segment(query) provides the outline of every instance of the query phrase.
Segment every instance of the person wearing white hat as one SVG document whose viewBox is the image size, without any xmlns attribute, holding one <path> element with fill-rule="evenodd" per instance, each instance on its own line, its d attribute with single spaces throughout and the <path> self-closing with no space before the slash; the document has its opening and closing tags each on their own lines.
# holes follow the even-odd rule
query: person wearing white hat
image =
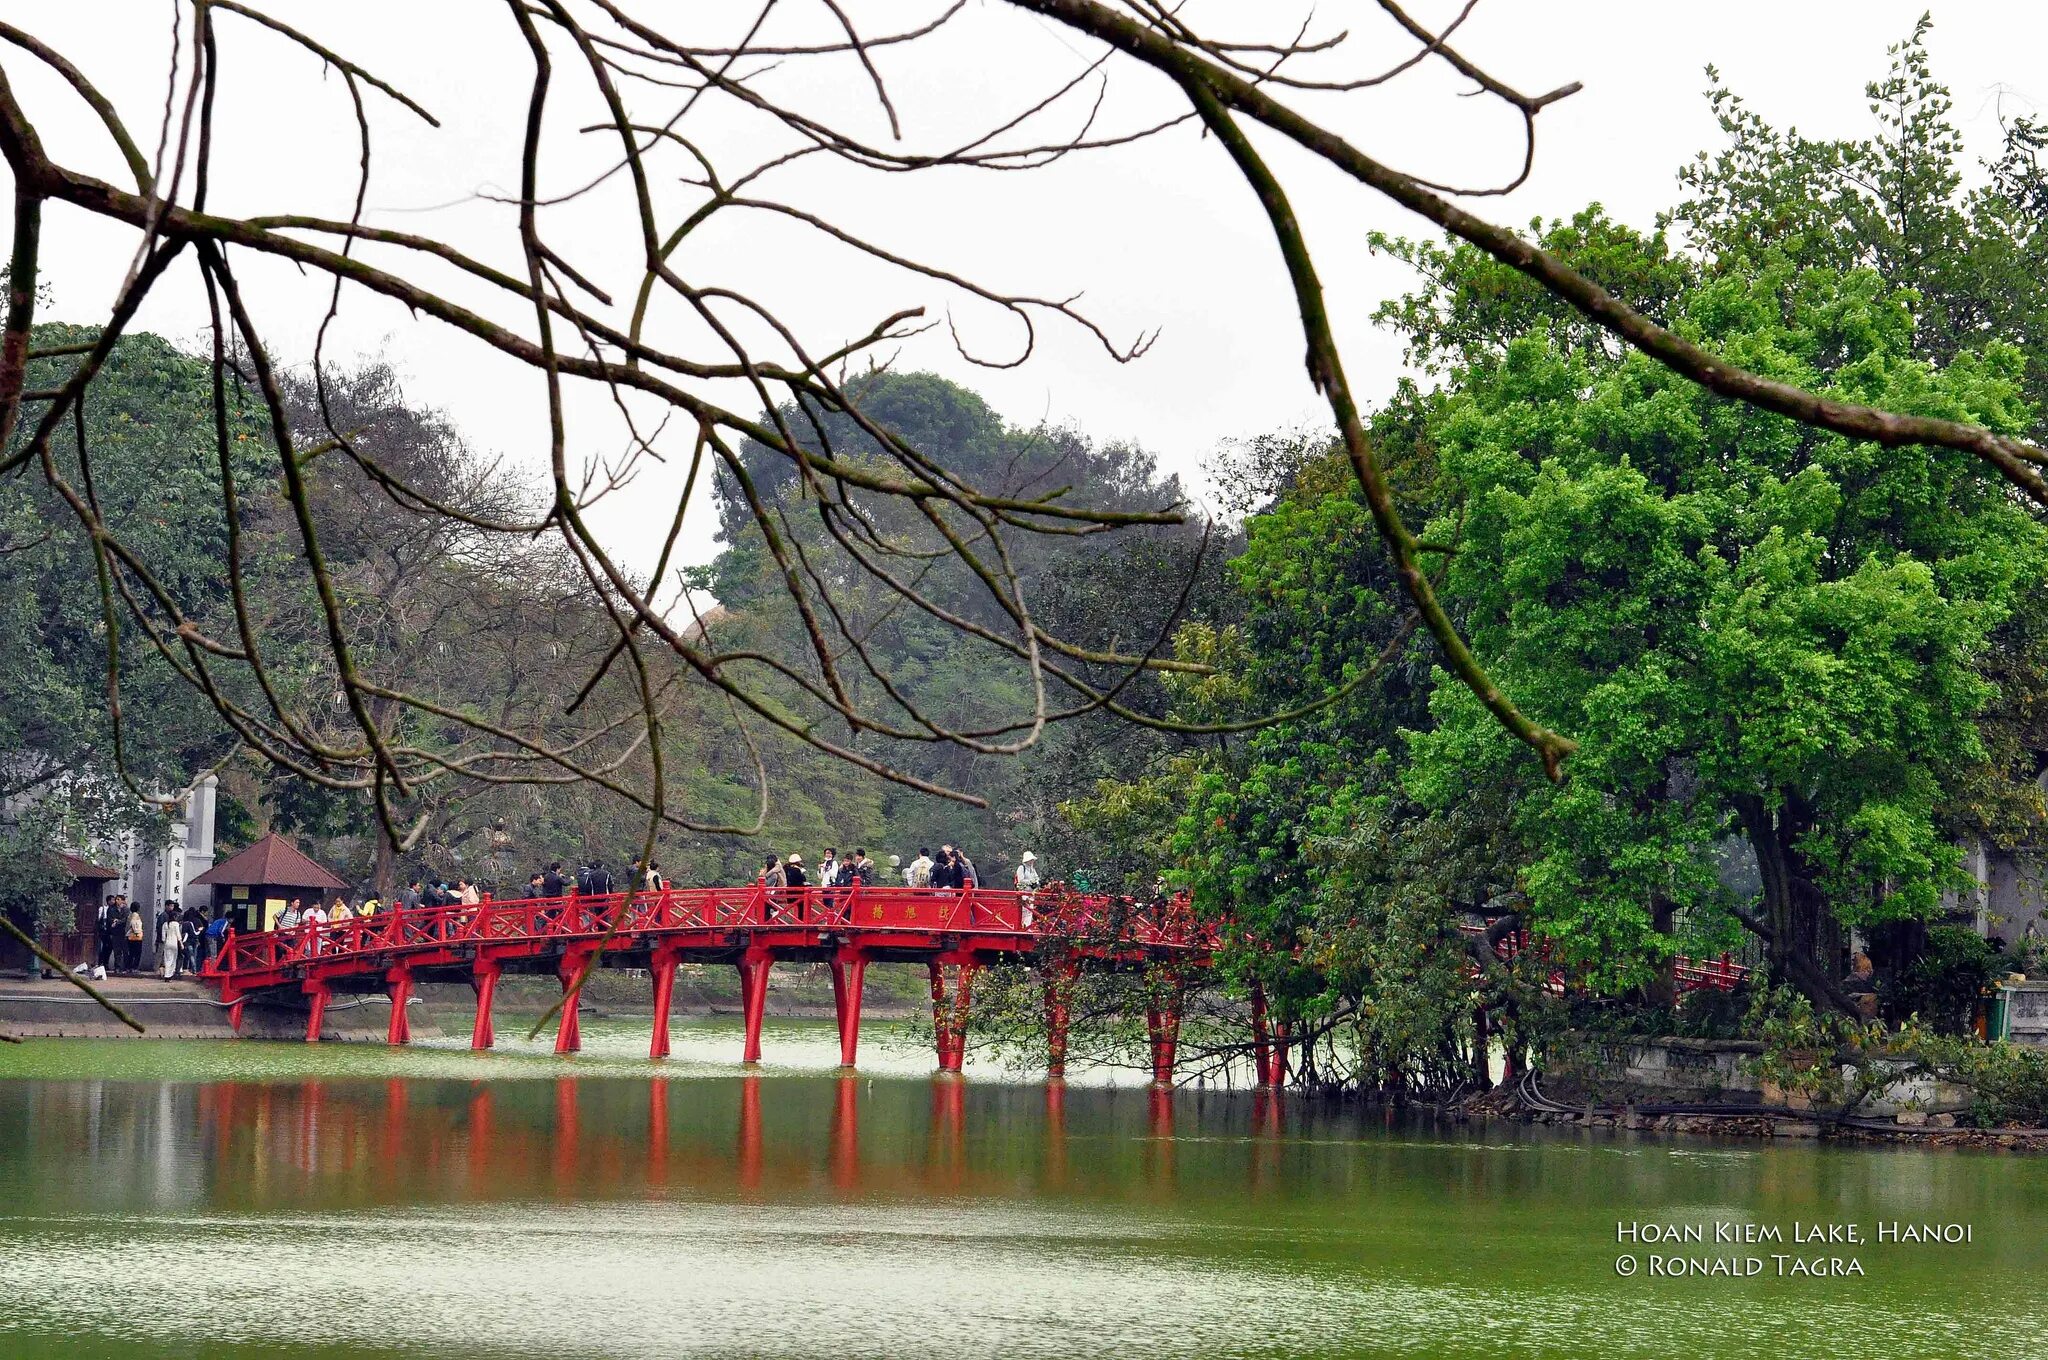
<svg viewBox="0 0 2048 1360">
<path fill-rule="evenodd" d="M 1022 924 L 1026 930 L 1032 927 L 1035 904 L 1034 892 L 1041 886 L 1042 878 L 1036 864 L 1036 855 L 1028 850 L 1023 853 L 1014 875 L 1015 888 L 1021 894 Z"/>
</svg>

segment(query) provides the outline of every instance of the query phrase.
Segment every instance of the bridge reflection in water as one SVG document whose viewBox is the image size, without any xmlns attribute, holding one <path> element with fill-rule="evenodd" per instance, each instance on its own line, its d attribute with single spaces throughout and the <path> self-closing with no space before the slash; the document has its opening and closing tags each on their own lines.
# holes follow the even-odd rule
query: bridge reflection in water
<svg viewBox="0 0 2048 1360">
<path fill-rule="evenodd" d="M 205 1045 L 202 1080 L 148 1074 L 194 1070 L 193 1048 L 55 1041 L 12 1057 L 16 1079 L 0 1079 L 0 1353 L 12 1360 L 114 1354 L 145 1360 L 276 1354 L 490 1356 L 538 1354 L 1009 1357 L 1256 1355 L 1669 1355 L 1676 1334 L 1700 1360 L 1860 1355 L 1850 1336 L 1937 1338 L 1911 1353 L 1978 1360 L 2048 1353 L 2048 1326 L 2025 1303 L 2048 1270 L 2040 1178 L 2027 1159 L 1835 1148 L 1667 1143 L 1614 1130 L 1544 1131 L 1398 1122 L 1299 1096 L 786 1073 L 741 1074 L 488 1060 L 347 1046 Z M 1645 1295 L 1615 1273 L 1617 1216 L 1654 1221 L 1814 1222 L 1954 1219 L 1975 1225 L 1970 1250 L 1873 1254 L 1854 1294 L 1763 1281 Z M 118 1290 L 103 1282 L 154 1278 L 164 1263 L 198 1272 L 204 1290 Z"/>
<path fill-rule="evenodd" d="M 1205 1144 L 1204 1174 L 1256 1185 L 1274 1180 L 1290 1122 L 1284 1095 L 966 1083 L 946 1075 L 923 1081 L 845 1075 L 815 1077 L 747 1075 L 643 1080 L 573 1077 L 471 1082 L 413 1077 L 198 1083 L 60 1082 L 35 1086 L 23 1149 L 81 1174 L 72 1192 L 87 1204 L 123 1180 L 121 1199 L 205 1203 L 230 1210 L 314 1201 L 334 1206 L 478 1201 L 686 1197 L 904 1199 L 1076 1192 L 1169 1197 L 1177 1190 L 1177 1135 Z M 58 1156 L 82 1146 L 85 1158 Z"/>
</svg>

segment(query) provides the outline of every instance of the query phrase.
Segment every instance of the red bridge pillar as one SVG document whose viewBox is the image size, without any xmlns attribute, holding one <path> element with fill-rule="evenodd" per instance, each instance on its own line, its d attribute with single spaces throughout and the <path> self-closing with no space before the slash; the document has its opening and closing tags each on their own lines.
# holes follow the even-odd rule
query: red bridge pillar
<svg viewBox="0 0 2048 1360">
<path fill-rule="evenodd" d="M 670 1031 L 673 987 L 679 960 L 677 952 L 671 948 L 657 948 L 651 956 L 650 963 L 654 994 L 654 1009 L 653 1032 L 650 1045 L 650 1059 L 668 1058 L 671 1050 Z"/>
<path fill-rule="evenodd" d="M 1274 1022 L 1272 1026 L 1272 1044 L 1267 1070 L 1261 1080 L 1262 1085 L 1277 1089 L 1285 1086 L 1287 1079 L 1287 1053 L 1289 1041 L 1289 1025 L 1285 1022 Z"/>
<path fill-rule="evenodd" d="M 330 996 L 329 984 L 325 980 L 308 978 L 302 985 L 302 990 L 309 1000 L 309 1008 L 306 1043 L 318 1043 L 321 1038 L 325 1012 Z"/>
<path fill-rule="evenodd" d="M 745 1034 L 743 1062 L 750 1065 L 759 1064 L 761 1057 L 761 1037 L 766 992 L 773 961 L 771 953 L 765 946 L 750 945 L 736 964 L 740 977 Z"/>
<path fill-rule="evenodd" d="M 554 1050 L 557 1055 L 570 1055 L 580 1051 L 580 988 L 573 994 L 570 990 L 594 951 L 588 948 L 566 950 L 558 964 L 558 975 L 565 994 L 558 1020 L 558 1026 Z"/>
<path fill-rule="evenodd" d="M 865 953 L 856 947 L 842 947 L 830 965 L 841 1050 L 841 1066 L 852 1069 L 856 1064 L 865 969 L 867 960 Z"/>
<path fill-rule="evenodd" d="M 479 957 L 473 965 L 472 985 L 476 994 L 476 1007 L 471 1049 L 480 1051 L 489 1049 L 494 1045 L 493 1012 L 494 997 L 500 971 L 497 961 Z"/>
<path fill-rule="evenodd" d="M 1178 995 L 1162 999 L 1155 999 L 1148 1004 L 1147 1025 L 1154 1087 L 1163 1090 L 1172 1087 L 1181 1017 Z"/>
<path fill-rule="evenodd" d="M 1076 970 L 1069 961 L 1049 967 L 1044 977 L 1046 1021 L 1048 1036 L 1048 1058 L 1047 1079 L 1052 1082 L 1064 1081 L 1069 1035 L 1069 1005 Z"/>
<path fill-rule="evenodd" d="M 1257 1087 L 1277 1088 L 1285 1085 L 1286 1077 L 1287 1024 L 1270 1020 L 1262 987 L 1255 983 L 1251 992 L 1251 1006 L 1254 1036 L 1254 1055 Z"/>
<path fill-rule="evenodd" d="M 387 990 L 392 1006 L 387 1028 L 387 1043 L 394 1046 L 409 1044 L 410 1032 L 408 1007 L 414 990 L 415 981 L 410 969 L 396 966 L 387 973 Z"/>
<path fill-rule="evenodd" d="M 936 1047 L 940 1072 L 960 1073 L 963 1067 L 968 1016 L 971 999 L 972 976 L 978 966 L 972 959 L 950 964 L 935 960 L 928 963 L 934 1019 Z M 948 1000 L 946 970 L 953 968 L 952 998 Z"/>
</svg>

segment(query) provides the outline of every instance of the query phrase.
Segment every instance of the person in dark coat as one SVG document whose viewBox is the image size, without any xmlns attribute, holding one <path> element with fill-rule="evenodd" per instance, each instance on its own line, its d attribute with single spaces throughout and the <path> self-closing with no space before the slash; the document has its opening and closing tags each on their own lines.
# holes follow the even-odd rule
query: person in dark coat
<svg viewBox="0 0 2048 1360">
<path fill-rule="evenodd" d="M 126 927 L 128 913 L 123 895 L 115 894 L 103 903 L 97 919 L 97 977 L 104 977 L 108 969 L 115 966 L 115 961 Z"/>
<path fill-rule="evenodd" d="M 795 920 L 800 923 L 804 921 L 806 916 L 805 895 L 803 891 L 808 886 L 808 877 L 800 854 L 792 853 L 783 869 L 784 888 L 792 890 L 786 895 Z"/>
</svg>

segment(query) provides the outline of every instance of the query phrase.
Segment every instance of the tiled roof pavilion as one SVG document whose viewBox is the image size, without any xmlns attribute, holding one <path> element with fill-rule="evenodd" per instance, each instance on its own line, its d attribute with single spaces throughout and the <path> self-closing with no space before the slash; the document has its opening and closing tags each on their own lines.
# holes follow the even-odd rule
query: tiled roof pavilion
<svg viewBox="0 0 2048 1360">
<path fill-rule="evenodd" d="M 313 861 L 289 841 L 274 832 L 192 880 L 196 884 L 281 886 L 343 891 L 348 886 L 344 881 Z"/>
</svg>

